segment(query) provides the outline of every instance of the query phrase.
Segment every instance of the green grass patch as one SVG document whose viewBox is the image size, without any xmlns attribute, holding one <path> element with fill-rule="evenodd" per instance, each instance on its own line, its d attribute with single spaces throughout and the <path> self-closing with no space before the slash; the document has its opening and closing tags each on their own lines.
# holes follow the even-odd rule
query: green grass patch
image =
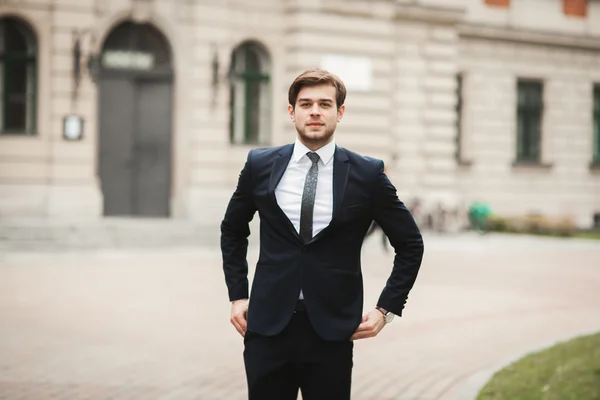
<svg viewBox="0 0 600 400">
<path fill-rule="evenodd" d="M 579 238 L 589 239 L 600 240 L 600 232 L 588 232 L 584 233 L 579 233 L 574 235 L 574 237 Z"/>
<path fill-rule="evenodd" d="M 477 400 L 600 400 L 600 333 L 577 338 L 567 342 L 560 343 L 548 349 L 535 353 L 530 354 L 497 372 L 479 393 Z"/>
</svg>

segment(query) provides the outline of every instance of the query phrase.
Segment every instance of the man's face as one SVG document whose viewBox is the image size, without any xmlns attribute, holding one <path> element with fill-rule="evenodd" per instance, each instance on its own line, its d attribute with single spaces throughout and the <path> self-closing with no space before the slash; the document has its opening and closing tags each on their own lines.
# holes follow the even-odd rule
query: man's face
<svg viewBox="0 0 600 400">
<path fill-rule="evenodd" d="M 344 104 L 339 109 L 336 105 L 336 91 L 335 87 L 329 84 L 321 84 L 323 85 L 311 86 L 302 88 L 298 95 L 294 106 L 288 105 L 289 116 L 294 123 L 300 139 L 307 147 L 319 148 L 331 141 L 338 122 L 342 119 L 345 108 Z"/>
</svg>

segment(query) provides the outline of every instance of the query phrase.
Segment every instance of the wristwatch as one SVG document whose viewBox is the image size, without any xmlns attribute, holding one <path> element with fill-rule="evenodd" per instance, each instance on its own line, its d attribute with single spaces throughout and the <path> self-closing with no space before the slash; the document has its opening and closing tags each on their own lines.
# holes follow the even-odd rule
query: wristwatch
<svg viewBox="0 0 600 400">
<path fill-rule="evenodd" d="M 395 315 L 389 311 L 385 311 L 385 310 L 379 307 L 376 307 L 376 309 L 382 313 L 384 317 L 384 320 L 386 324 L 391 323 L 394 318 Z"/>
</svg>

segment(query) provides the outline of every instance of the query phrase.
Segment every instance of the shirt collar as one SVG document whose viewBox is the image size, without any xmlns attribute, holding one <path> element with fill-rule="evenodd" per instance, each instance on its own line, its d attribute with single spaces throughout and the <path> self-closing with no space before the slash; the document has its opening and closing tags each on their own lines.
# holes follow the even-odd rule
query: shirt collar
<svg viewBox="0 0 600 400">
<path fill-rule="evenodd" d="M 331 142 L 317 150 L 316 152 L 326 166 L 333 158 L 335 150 L 335 140 L 332 140 Z M 297 137 L 296 139 L 292 157 L 295 162 L 299 162 L 303 156 L 306 156 L 306 153 L 311 152 Z"/>
</svg>

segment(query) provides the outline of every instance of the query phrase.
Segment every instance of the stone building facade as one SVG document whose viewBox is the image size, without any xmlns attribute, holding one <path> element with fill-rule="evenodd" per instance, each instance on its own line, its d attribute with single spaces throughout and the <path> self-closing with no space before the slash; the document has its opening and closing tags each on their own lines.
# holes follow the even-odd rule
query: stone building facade
<svg viewBox="0 0 600 400">
<path fill-rule="evenodd" d="M 324 67 L 341 76 L 348 83 L 347 111 L 336 136 L 337 143 L 363 154 L 383 159 L 402 199 L 421 198 L 429 208 L 441 203 L 455 207 L 482 198 L 500 215 L 521 215 L 534 212 L 552 216 L 571 216 L 584 228 L 592 225 L 600 203 L 600 1 L 573 0 L 221 0 L 1 0 L 0 5 L 2 92 L 2 131 L 0 135 L 0 218 L 42 217 L 75 220 L 97 219 L 106 216 L 150 216 L 186 219 L 209 225 L 218 225 L 250 148 L 285 144 L 294 140 L 294 129 L 287 116 L 287 89 L 293 78 L 307 68 Z"/>
</svg>

